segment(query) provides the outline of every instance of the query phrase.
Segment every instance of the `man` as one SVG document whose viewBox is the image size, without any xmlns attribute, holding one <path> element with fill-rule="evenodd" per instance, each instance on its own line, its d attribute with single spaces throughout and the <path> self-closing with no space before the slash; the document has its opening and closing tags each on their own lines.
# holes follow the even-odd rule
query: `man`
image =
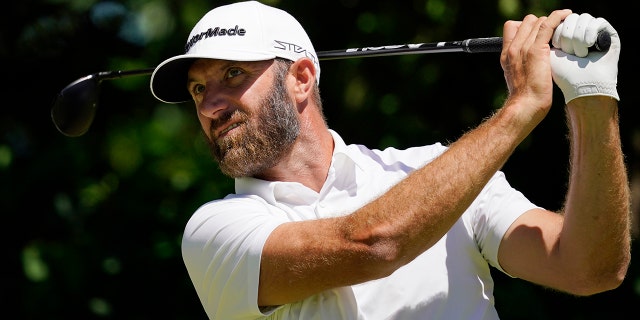
<svg viewBox="0 0 640 320">
<path fill-rule="evenodd" d="M 406 149 L 373 150 L 360 145 L 348 145 L 326 124 L 319 95 L 320 68 L 315 51 L 302 26 L 286 12 L 252 1 L 218 7 L 206 14 L 194 28 L 187 41 L 186 53 L 169 59 L 158 66 L 151 79 L 151 91 L 161 102 L 178 103 L 193 99 L 205 136 L 222 171 L 235 179 L 235 193 L 203 205 L 192 216 L 185 229 L 182 248 L 185 265 L 207 315 L 213 319 L 498 319 L 493 299 L 490 265 L 509 275 L 575 295 L 589 295 L 616 288 L 623 280 L 630 260 L 629 193 L 618 128 L 616 80 L 620 41 L 616 32 L 606 20 L 565 10 L 554 11 L 547 17 L 526 16 L 522 21 L 507 21 L 504 26 L 504 42 L 500 60 L 510 95 L 501 110 L 449 146 L 438 144 Z M 551 108 L 554 82 L 564 91 L 571 142 L 571 171 L 565 207 L 558 214 L 535 205 L 510 186 L 500 170 L 519 143 L 541 122 Z M 588 52 L 599 31 L 610 32 L 612 43 L 608 52 Z"/>
</svg>

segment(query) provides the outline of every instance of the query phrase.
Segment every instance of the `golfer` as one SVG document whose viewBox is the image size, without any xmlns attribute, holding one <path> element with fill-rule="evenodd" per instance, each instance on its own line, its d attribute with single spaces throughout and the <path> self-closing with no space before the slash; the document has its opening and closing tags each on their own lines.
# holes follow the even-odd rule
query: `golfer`
<svg viewBox="0 0 640 320">
<path fill-rule="evenodd" d="M 490 265 L 510 276 L 581 297 L 617 288 L 625 277 L 630 260 L 630 198 L 618 127 L 617 65 L 621 46 L 618 34 L 606 20 L 568 10 L 555 10 L 547 16 L 528 15 L 521 21 L 506 21 L 503 31 L 504 44 L 500 59 L 509 95 L 501 108 L 452 144 L 430 143 L 402 150 L 394 148 L 379 150 L 345 142 L 339 133 L 329 128 L 323 115 L 323 106 L 319 91 L 321 70 L 312 42 L 296 19 L 283 11 L 251 0 L 217 7 L 200 19 L 186 41 L 186 52 L 162 62 L 152 74 L 151 91 L 157 99 L 170 103 L 193 101 L 202 129 L 221 171 L 235 180 L 235 193 L 203 204 L 190 218 L 183 233 L 182 254 L 188 273 L 208 318 L 223 320 L 246 319 L 403 319 L 497 319 Z M 516 148 L 549 113 L 555 84 L 563 91 L 570 142 L 570 173 L 565 203 L 558 213 L 533 204 L 524 194 L 512 188 L 500 170 Z M 612 44 L 607 52 L 589 51 L 599 32 L 609 32 Z M 540 154 L 541 161 L 554 155 Z"/>
</svg>

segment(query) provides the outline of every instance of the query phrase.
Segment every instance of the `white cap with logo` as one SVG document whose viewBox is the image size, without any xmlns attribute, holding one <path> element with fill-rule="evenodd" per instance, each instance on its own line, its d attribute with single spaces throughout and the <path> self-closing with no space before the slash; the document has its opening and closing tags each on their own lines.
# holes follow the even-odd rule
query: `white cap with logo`
<svg viewBox="0 0 640 320">
<path fill-rule="evenodd" d="M 192 100 L 186 87 L 188 69 L 197 58 L 206 58 L 236 61 L 259 61 L 272 59 L 278 57 L 294 61 L 306 57 L 313 61 L 316 71 L 316 77 L 319 82 L 320 70 L 317 55 L 309 38 L 304 29 L 296 19 L 288 13 L 282 10 L 262 4 L 256 1 L 245 1 L 218 7 L 205 14 L 192 30 L 185 47 L 185 53 L 168 59 L 164 61 L 156 67 L 151 77 L 150 85 L 152 94 L 161 101 L 168 103 L 179 103 Z"/>
</svg>

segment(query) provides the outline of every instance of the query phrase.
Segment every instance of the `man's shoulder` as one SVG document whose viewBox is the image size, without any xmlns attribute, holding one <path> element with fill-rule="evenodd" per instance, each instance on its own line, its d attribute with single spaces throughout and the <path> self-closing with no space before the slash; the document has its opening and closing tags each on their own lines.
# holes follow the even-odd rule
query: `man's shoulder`
<svg viewBox="0 0 640 320">
<path fill-rule="evenodd" d="M 220 207 L 240 205 L 247 206 L 255 205 L 258 206 L 263 206 L 267 203 L 264 199 L 254 194 L 231 193 L 221 198 L 212 200 L 202 204 L 200 208 Z"/>
<path fill-rule="evenodd" d="M 383 148 L 373 148 L 360 144 L 348 144 L 345 149 L 347 154 L 354 155 L 359 155 L 376 160 L 378 162 L 401 161 L 407 161 L 412 163 L 416 161 L 422 163 L 430 161 L 444 152 L 448 148 L 439 143 L 436 143 L 428 145 L 418 146 L 404 148 L 400 148 L 391 146 Z"/>
</svg>

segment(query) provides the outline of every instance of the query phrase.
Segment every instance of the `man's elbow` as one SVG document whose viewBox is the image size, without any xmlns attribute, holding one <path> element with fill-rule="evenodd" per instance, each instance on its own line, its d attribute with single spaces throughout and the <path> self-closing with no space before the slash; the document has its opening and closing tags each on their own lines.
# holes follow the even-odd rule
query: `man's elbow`
<svg viewBox="0 0 640 320">
<path fill-rule="evenodd" d="M 570 293 L 580 296 L 588 296 L 616 289 L 624 282 L 630 262 L 630 255 L 614 261 L 611 261 L 605 265 L 602 265 L 597 268 L 593 268 L 585 272 L 583 272 L 581 276 L 576 276 Z"/>
</svg>

